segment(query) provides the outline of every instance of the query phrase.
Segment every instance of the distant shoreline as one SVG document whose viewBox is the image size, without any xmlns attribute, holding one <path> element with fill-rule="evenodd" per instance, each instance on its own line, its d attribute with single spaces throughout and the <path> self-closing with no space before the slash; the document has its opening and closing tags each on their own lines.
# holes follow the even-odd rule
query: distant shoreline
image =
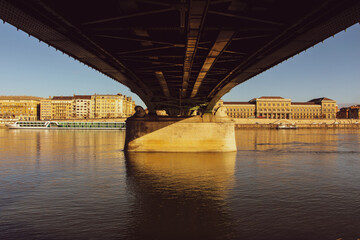
<svg viewBox="0 0 360 240">
<path fill-rule="evenodd" d="M 253 119 L 247 118 L 249 119 L 234 119 L 235 123 L 235 129 L 252 128 L 267 128 L 274 129 L 279 125 L 295 125 L 299 128 L 327 128 L 325 129 L 332 128 L 351 128 L 360 129 L 360 120 L 356 119 L 263 119 L 251 118 Z"/>
<path fill-rule="evenodd" d="M 241 119 L 233 119 L 235 123 L 235 129 L 275 129 L 279 124 L 286 125 L 295 125 L 299 128 L 307 129 L 314 128 L 314 129 L 321 128 L 329 129 L 338 128 L 345 128 L 360 129 L 360 119 L 269 119 L 247 118 L 243 118 Z M 119 118 L 115 119 L 85 119 L 63 120 L 53 120 L 51 121 L 66 122 L 125 122 L 127 118 Z M 4 122 L 0 122 L 0 128 L 6 128 Z"/>
</svg>

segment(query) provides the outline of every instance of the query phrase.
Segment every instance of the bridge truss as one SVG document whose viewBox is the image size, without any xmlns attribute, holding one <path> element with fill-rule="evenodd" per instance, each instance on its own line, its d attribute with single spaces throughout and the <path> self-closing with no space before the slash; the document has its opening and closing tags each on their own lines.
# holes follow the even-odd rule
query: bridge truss
<svg viewBox="0 0 360 240">
<path fill-rule="evenodd" d="M 200 0 L 108 0 L 104 1 L 66 0 L 56 1 L 34 0 L 0 0 L 0 18 L 44 42 L 97 70 L 128 87 L 143 100 L 151 112 L 165 109 L 172 115 L 188 115 L 193 108 L 203 104 L 210 111 L 217 101 L 235 86 L 245 81 L 360 21 L 360 3 L 356 0 L 215 0 L 208 1 Z"/>
</svg>

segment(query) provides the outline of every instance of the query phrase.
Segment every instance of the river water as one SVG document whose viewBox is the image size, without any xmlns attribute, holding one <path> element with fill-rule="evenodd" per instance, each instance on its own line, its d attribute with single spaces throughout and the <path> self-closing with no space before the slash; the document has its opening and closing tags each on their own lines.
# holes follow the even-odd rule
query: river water
<svg viewBox="0 0 360 240">
<path fill-rule="evenodd" d="M 305 239 L 360 239 L 360 130 L 299 129 L 295 130 L 237 130 L 238 151 L 233 153 L 176 153 L 147 153 L 127 154 L 123 153 L 124 131 L 99 131 L 15 130 L 0 129 L 0 239 L 52 239 L 56 240 L 91 239 Z"/>
</svg>

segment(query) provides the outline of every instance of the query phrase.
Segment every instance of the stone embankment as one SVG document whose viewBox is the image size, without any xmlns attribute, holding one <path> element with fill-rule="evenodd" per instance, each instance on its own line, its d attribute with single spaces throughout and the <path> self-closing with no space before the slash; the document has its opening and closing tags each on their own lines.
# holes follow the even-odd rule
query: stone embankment
<svg viewBox="0 0 360 240">
<path fill-rule="evenodd" d="M 279 125 L 295 125 L 299 128 L 355 128 L 360 129 L 360 120 L 356 119 L 310 119 L 306 120 L 292 119 L 265 119 L 251 118 L 253 119 L 247 118 L 249 119 L 234 119 L 235 123 L 235 129 L 250 128 L 275 128 Z"/>
</svg>

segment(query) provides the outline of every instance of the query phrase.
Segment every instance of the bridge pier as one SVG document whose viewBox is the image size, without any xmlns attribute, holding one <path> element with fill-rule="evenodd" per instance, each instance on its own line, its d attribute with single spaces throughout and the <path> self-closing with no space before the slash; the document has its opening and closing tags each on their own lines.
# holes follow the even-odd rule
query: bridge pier
<svg viewBox="0 0 360 240">
<path fill-rule="evenodd" d="M 220 117 L 209 114 L 185 118 L 183 117 L 168 117 L 152 116 L 148 115 L 144 117 L 130 117 L 126 122 L 126 131 L 125 150 L 131 152 L 231 152 L 236 150 L 234 122 L 229 117 Z"/>
</svg>

